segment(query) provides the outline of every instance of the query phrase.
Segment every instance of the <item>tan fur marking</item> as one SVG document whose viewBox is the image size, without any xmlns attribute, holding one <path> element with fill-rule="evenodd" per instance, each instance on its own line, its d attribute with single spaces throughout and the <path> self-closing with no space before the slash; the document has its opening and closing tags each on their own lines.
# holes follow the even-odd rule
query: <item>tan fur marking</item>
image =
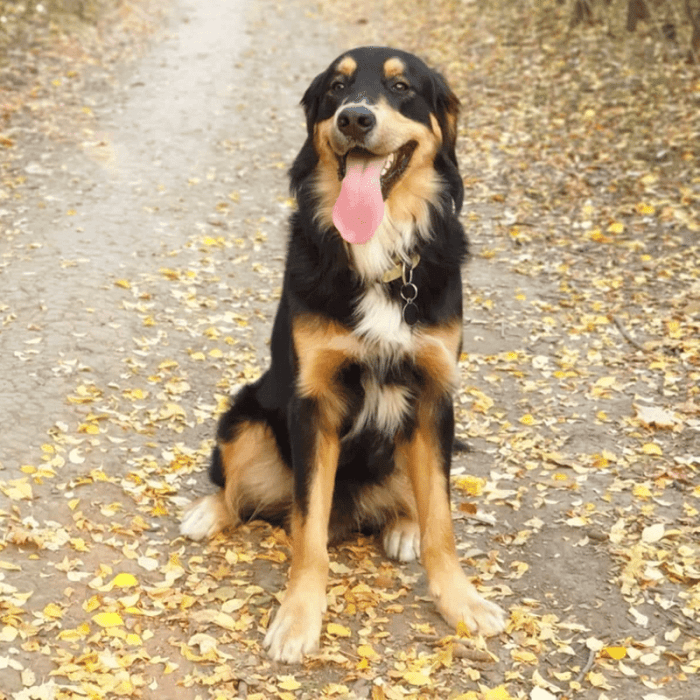
<svg viewBox="0 0 700 700">
<path fill-rule="evenodd" d="M 326 590 L 329 557 L 327 550 L 328 526 L 340 446 L 337 435 L 325 435 L 321 432 L 317 437 L 314 459 L 310 474 L 311 478 L 308 507 L 305 517 L 295 508 L 292 518 L 292 560 L 287 590 L 283 602 L 267 632 L 264 643 L 274 659 L 289 662 L 299 662 L 303 654 L 307 653 L 317 646 L 322 624 L 322 616 L 326 608 Z"/>
<path fill-rule="evenodd" d="M 409 478 L 404 470 L 396 468 L 389 478 L 381 484 L 371 486 L 363 490 L 358 503 L 359 513 L 363 524 L 371 523 L 380 526 L 384 525 L 383 520 L 391 521 L 402 517 L 411 520 L 417 520 L 416 503 Z"/>
<path fill-rule="evenodd" d="M 448 95 L 448 104 L 446 110 L 445 116 L 447 124 L 447 134 L 442 135 L 453 149 L 455 147 L 457 136 L 457 124 L 460 108 L 460 102 L 456 95 L 450 91 Z"/>
<path fill-rule="evenodd" d="M 451 393 L 458 380 L 457 362 L 462 342 L 462 330 L 461 319 L 457 320 L 449 324 L 423 329 L 417 338 L 415 357 L 416 364 L 425 372 L 435 385 L 438 392 Z"/>
<path fill-rule="evenodd" d="M 292 540 L 293 550 L 290 574 L 290 588 L 296 585 L 299 579 L 303 577 L 305 589 L 308 585 L 325 587 L 327 575 L 328 557 L 327 549 L 328 527 L 340 447 L 339 438 L 319 433 L 311 473 L 311 481 L 308 506 L 306 517 L 302 518 L 296 509 L 292 521 Z"/>
<path fill-rule="evenodd" d="M 357 64 L 354 58 L 350 56 L 344 56 L 339 62 L 337 67 L 337 71 L 348 77 L 354 74 L 357 68 Z"/>
<path fill-rule="evenodd" d="M 336 322 L 309 316 L 294 319 L 292 332 L 299 365 L 297 384 L 299 396 L 316 399 L 319 403 L 322 421 L 321 430 L 328 431 L 337 429 L 345 411 L 342 389 L 336 382 L 337 373 L 351 358 L 359 356 L 362 350 L 359 340 L 353 335 L 349 329 Z"/>
<path fill-rule="evenodd" d="M 319 198 L 319 206 L 315 215 L 319 224 L 325 227 L 333 227 L 332 214 L 333 208 L 341 191 L 341 183 L 338 177 L 338 161 L 332 146 L 332 136 L 334 121 L 334 116 L 324 121 L 317 123 L 314 128 L 314 148 L 319 157 L 319 161 L 316 167 L 315 185 Z"/>
<path fill-rule="evenodd" d="M 488 635 L 500 632 L 504 627 L 502 611 L 498 607 L 480 597 L 462 569 L 456 551 L 448 492 L 441 463 L 441 457 L 436 435 L 434 415 L 429 400 L 419 402 L 417 426 L 410 442 L 397 445 L 396 456 L 397 466 L 407 469 L 416 499 L 421 541 L 420 545 L 421 559 L 427 571 L 430 592 L 440 613 L 453 628 L 461 621 L 465 622 L 470 630 Z"/>
<path fill-rule="evenodd" d="M 386 201 L 387 211 L 394 222 L 414 222 L 419 231 L 429 235 L 429 204 L 435 202 L 440 182 L 433 165 L 435 156 L 442 141 L 428 127 L 401 114 L 389 106 L 385 99 L 381 98 L 376 106 L 377 126 L 375 137 L 378 147 L 367 146 L 374 152 L 391 154 L 410 141 L 416 141 L 418 145 L 413 153 L 408 167 L 401 178 L 392 188 Z"/>
<path fill-rule="evenodd" d="M 430 120 L 433 133 L 438 142 L 441 143 L 443 139 L 442 131 L 441 130 L 437 119 L 434 114 L 430 113 Z"/>
<path fill-rule="evenodd" d="M 235 522 L 240 522 L 241 511 L 251 511 L 251 517 L 277 504 L 283 505 L 291 503 L 292 485 L 292 477 L 290 472 L 285 466 L 280 455 L 269 426 L 261 423 L 246 422 L 239 426 L 237 436 L 233 441 L 219 444 L 225 476 L 225 487 L 226 503 Z"/>
<path fill-rule="evenodd" d="M 383 67 L 385 76 L 387 78 L 392 78 L 401 75 L 405 72 L 405 65 L 402 60 L 397 57 L 393 57 L 386 60 Z"/>
<path fill-rule="evenodd" d="M 432 129 L 401 114 L 392 108 L 382 97 L 372 109 L 377 119 L 377 124 L 366 144 L 367 149 L 378 155 L 390 155 L 411 140 L 418 143 L 407 169 L 400 180 L 392 188 L 387 199 L 385 221 L 389 217 L 393 222 L 389 230 L 396 231 L 396 224 L 409 223 L 425 235 L 429 236 L 429 203 L 434 203 L 440 187 L 440 180 L 433 167 L 434 158 L 442 142 L 442 137 Z M 319 196 L 318 221 L 324 226 L 333 227 L 332 212 L 342 186 L 338 178 L 338 162 L 335 154 L 344 154 L 347 149 L 345 137 L 336 129 L 335 116 L 314 126 L 314 144 L 319 157 L 319 162 L 316 168 L 316 190 Z"/>
<path fill-rule="evenodd" d="M 421 533 L 421 558 L 432 584 L 434 577 L 440 578 L 459 567 L 456 553 L 447 488 L 440 464 L 440 456 L 432 418 L 422 406 L 418 416 L 418 426 L 410 443 L 397 446 L 396 460 L 407 472 L 410 477 L 417 506 L 418 521 Z"/>
</svg>

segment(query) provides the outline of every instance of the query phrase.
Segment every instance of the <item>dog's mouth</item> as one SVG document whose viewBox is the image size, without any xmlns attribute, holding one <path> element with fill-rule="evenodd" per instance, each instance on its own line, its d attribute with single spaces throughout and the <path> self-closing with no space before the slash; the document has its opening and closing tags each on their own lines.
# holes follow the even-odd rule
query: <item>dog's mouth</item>
<svg viewBox="0 0 700 700">
<path fill-rule="evenodd" d="M 384 218 L 385 202 L 390 192 L 407 168 L 418 143 L 411 141 L 387 156 L 376 155 L 363 148 L 355 147 L 351 149 L 344 155 L 338 157 L 338 176 L 341 183 L 341 189 L 333 209 L 333 223 L 344 240 L 352 244 L 363 244 L 368 242 L 379 228 Z"/>
<path fill-rule="evenodd" d="M 386 200 L 391 190 L 406 170 L 417 145 L 417 141 L 409 141 L 397 150 L 384 157 L 380 172 L 380 187 L 382 199 Z M 349 157 L 353 160 L 365 160 L 369 163 L 382 158 L 361 147 L 354 147 L 343 155 L 336 155 L 338 162 L 338 178 L 342 183 L 347 173 L 347 162 Z"/>
</svg>

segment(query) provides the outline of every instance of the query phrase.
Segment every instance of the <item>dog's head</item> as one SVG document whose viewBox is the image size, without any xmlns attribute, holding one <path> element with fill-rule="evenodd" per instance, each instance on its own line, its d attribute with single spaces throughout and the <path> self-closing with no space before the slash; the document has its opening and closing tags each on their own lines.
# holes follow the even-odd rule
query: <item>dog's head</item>
<svg viewBox="0 0 700 700">
<path fill-rule="evenodd" d="M 399 50 L 382 47 L 361 47 L 342 54 L 322 73 L 315 78 L 302 99 L 308 130 L 308 139 L 291 171 L 293 191 L 298 192 L 308 176 L 312 175 L 317 203 L 317 216 L 323 225 L 339 225 L 333 210 L 341 195 L 349 197 L 368 192 L 386 205 L 394 219 L 418 221 L 426 216 L 427 205 L 441 206 L 448 194 L 457 211 L 462 207 L 463 187 L 457 168 L 455 148 L 459 102 L 442 77 L 414 55 Z"/>
</svg>

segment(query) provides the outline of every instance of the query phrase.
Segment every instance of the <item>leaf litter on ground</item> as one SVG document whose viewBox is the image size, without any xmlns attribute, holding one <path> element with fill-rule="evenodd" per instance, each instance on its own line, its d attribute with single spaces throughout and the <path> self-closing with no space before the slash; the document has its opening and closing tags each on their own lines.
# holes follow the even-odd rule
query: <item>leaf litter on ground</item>
<svg viewBox="0 0 700 700">
<path fill-rule="evenodd" d="M 288 565 L 289 547 L 285 533 L 255 523 L 196 546 L 177 538 L 175 514 L 201 486 L 213 425 L 231 391 L 258 376 L 265 366 L 264 344 L 281 284 L 281 261 L 265 254 L 267 239 L 277 236 L 291 205 L 280 186 L 274 218 L 242 212 L 240 193 L 232 190 L 212 200 L 211 214 L 182 245 L 169 248 L 154 267 L 130 279 L 115 274 L 105 294 L 140 326 L 117 378 L 102 383 L 81 356 L 56 361 L 55 374 L 75 377 L 65 411 L 19 474 L 0 480 L 5 500 L 0 557 L 0 671 L 13 674 L 12 698 L 125 697 L 286 698 L 325 697 L 508 699 L 594 698 L 691 698 L 700 666 L 700 504 L 700 281 L 697 111 L 699 75 L 647 28 L 628 38 L 616 23 L 615 1 L 599 25 L 567 31 L 567 5 L 438 1 L 427 5 L 394 1 L 358 4 L 346 19 L 349 44 L 384 43 L 415 51 L 444 71 L 464 104 L 458 151 L 468 193 L 463 218 L 475 248 L 465 290 L 467 321 L 456 416 L 459 435 L 472 450 L 455 461 L 454 498 L 460 553 L 485 593 L 509 610 L 508 630 L 499 640 L 486 642 L 445 626 L 431 609 L 420 568 L 387 562 L 373 538 L 359 537 L 334 550 L 321 650 L 297 670 L 277 668 L 262 655 L 260 641 Z M 227 272 L 231 264 L 248 269 L 255 286 L 235 287 Z M 22 183 L 7 175 L 2 190 L 22 196 Z M 45 518 L 31 511 L 38 498 L 53 501 Z M 344 5 L 335 2 L 317 21 L 344 15 Z M 260 169 L 276 169 L 280 154 L 271 153 Z M 33 576 L 52 581 L 50 588 L 28 585 Z M 13 326 L 12 309 L 2 309 L 4 325 Z M 233 151 L 249 147 L 241 142 L 221 145 Z M 200 391 L 203 381 L 216 388 L 210 396 Z M 22 356 L 42 351 L 35 341 Z M 67 464 L 76 475 L 61 480 Z"/>
</svg>

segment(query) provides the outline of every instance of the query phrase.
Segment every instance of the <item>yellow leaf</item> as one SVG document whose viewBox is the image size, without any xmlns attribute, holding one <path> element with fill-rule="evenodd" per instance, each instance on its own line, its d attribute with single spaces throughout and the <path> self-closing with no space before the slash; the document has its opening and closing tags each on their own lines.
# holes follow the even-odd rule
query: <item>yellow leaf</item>
<svg viewBox="0 0 700 700">
<path fill-rule="evenodd" d="M 609 689 L 610 687 L 606 680 L 605 676 L 601 673 L 592 671 L 587 675 L 587 680 L 595 687 L 605 689 Z"/>
<path fill-rule="evenodd" d="M 190 355 L 193 360 L 202 361 L 204 361 L 206 358 L 203 352 L 194 352 Z"/>
<path fill-rule="evenodd" d="M 636 206 L 636 211 L 641 215 L 653 215 L 656 210 L 654 206 L 649 204 L 640 202 Z"/>
<path fill-rule="evenodd" d="M 482 478 L 471 475 L 458 476 L 454 484 L 461 490 L 471 496 L 478 496 L 482 493 L 483 489 L 486 484 L 486 480 Z"/>
<path fill-rule="evenodd" d="M 357 649 L 358 655 L 364 659 L 375 659 L 380 657 L 371 645 L 365 644 L 367 645 L 360 645 Z"/>
<path fill-rule="evenodd" d="M 131 285 L 129 281 L 124 279 L 114 281 L 114 285 L 126 289 L 131 289 Z"/>
<path fill-rule="evenodd" d="M 676 339 L 682 338 L 683 334 L 683 329 L 680 322 L 676 320 L 671 320 L 666 323 L 667 330 L 670 337 Z"/>
<path fill-rule="evenodd" d="M 483 696 L 484 700 L 513 700 L 512 696 L 508 692 L 504 686 L 500 686 L 486 691 Z"/>
<path fill-rule="evenodd" d="M 348 628 L 336 623 L 329 623 L 327 626 L 326 631 L 330 634 L 337 637 L 351 637 L 351 632 Z"/>
<path fill-rule="evenodd" d="M 177 270 L 166 268 L 159 268 L 159 272 L 167 279 L 172 280 L 176 280 L 179 278 L 179 274 Z"/>
<path fill-rule="evenodd" d="M 430 683 L 430 678 L 424 674 L 420 672 L 414 671 L 409 671 L 404 674 L 403 677 L 404 680 L 411 685 L 420 686 L 426 685 Z"/>
<path fill-rule="evenodd" d="M 625 647 L 616 647 L 612 646 L 610 647 L 605 647 L 602 651 L 603 654 L 612 659 L 617 660 L 621 660 L 627 656 L 627 652 Z"/>
<path fill-rule="evenodd" d="M 7 482 L 6 485 L 0 484 L 0 489 L 12 500 L 31 500 L 33 496 L 32 486 L 26 478 L 24 479 L 12 479 Z"/>
<path fill-rule="evenodd" d="M 516 649 L 511 652 L 512 657 L 515 661 L 519 661 L 524 663 L 533 664 L 537 664 L 538 660 L 537 656 L 533 653 L 529 651 L 525 650 L 520 650 Z"/>
<path fill-rule="evenodd" d="M 603 234 L 599 228 L 594 228 L 596 229 L 591 230 L 588 235 L 590 239 L 598 243 L 609 243 L 613 240 L 611 238 Z"/>
<path fill-rule="evenodd" d="M 82 605 L 84 610 L 89 613 L 97 609 L 100 605 L 100 600 L 98 596 L 93 596 Z"/>
<path fill-rule="evenodd" d="M 534 417 L 532 415 L 528 413 L 528 414 L 523 415 L 519 420 L 522 424 L 527 425 L 534 425 L 535 421 Z"/>
<path fill-rule="evenodd" d="M 292 676 L 285 676 L 282 682 L 278 683 L 278 687 L 283 690 L 292 691 L 301 688 L 301 684 Z"/>
<path fill-rule="evenodd" d="M 608 226 L 607 231 L 614 234 L 619 234 L 623 233 L 625 229 L 625 225 L 620 222 L 614 222 Z"/>
<path fill-rule="evenodd" d="M 138 584 L 136 577 L 129 573 L 119 573 L 112 581 L 113 586 L 117 587 L 122 588 L 130 587 Z"/>
<path fill-rule="evenodd" d="M 56 619 L 60 619 L 63 615 L 63 610 L 56 603 L 50 603 L 45 606 L 43 613 L 44 615 L 50 618 Z"/>
<path fill-rule="evenodd" d="M 106 612 L 104 613 L 98 613 L 92 617 L 93 621 L 100 626 L 104 628 L 123 625 L 123 620 L 119 614 L 114 612 Z"/>
<path fill-rule="evenodd" d="M 494 405 L 494 400 L 476 388 L 470 388 L 467 393 L 474 397 L 475 399 L 472 409 L 476 412 L 485 413 Z"/>
<path fill-rule="evenodd" d="M 137 400 L 141 400 L 146 398 L 149 392 L 144 392 L 144 390 L 140 388 L 135 388 L 133 389 L 123 391 L 124 396 L 128 398 Z"/>
<path fill-rule="evenodd" d="M 642 532 L 642 541 L 646 543 L 654 543 L 660 541 L 665 535 L 665 526 L 661 523 L 655 523 L 655 524 L 645 527 Z"/>
<path fill-rule="evenodd" d="M 634 486 L 632 492 L 635 497 L 645 499 L 649 499 L 652 495 L 651 491 L 648 486 L 643 484 L 639 484 Z"/>
<path fill-rule="evenodd" d="M 647 443 L 642 446 L 642 450 L 644 454 L 650 455 L 661 456 L 663 453 L 661 449 L 657 444 L 653 443 Z"/>
<path fill-rule="evenodd" d="M 457 636 L 465 638 L 471 638 L 472 634 L 471 631 L 464 621 L 460 619 L 457 623 L 455 633 L 456 631 Z"/>
</svg>

